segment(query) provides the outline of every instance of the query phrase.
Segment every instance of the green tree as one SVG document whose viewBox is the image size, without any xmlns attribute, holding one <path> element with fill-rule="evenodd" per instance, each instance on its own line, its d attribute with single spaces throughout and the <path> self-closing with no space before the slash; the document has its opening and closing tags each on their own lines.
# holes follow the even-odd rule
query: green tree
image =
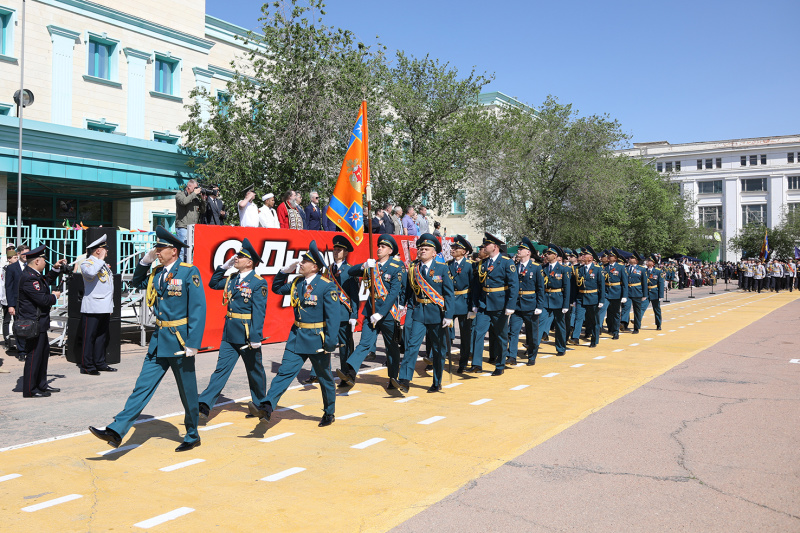
<svg viewBox="0 0 800 533">
<path fill-rule="evenodd" d="M 746 225 L 733 237 L 729 241 L 729 248 L 745 257 L 757 258 L 761 251 L 766 231 L 771 252 L 770 257 L 785 260 L 794 258 L 794 247 L 797 240 L 795 223 L 792 219 L 784 218 L 781 224 L 773 229 L 768 229 L 764 224 L 754 222 Z"/>
</svg>

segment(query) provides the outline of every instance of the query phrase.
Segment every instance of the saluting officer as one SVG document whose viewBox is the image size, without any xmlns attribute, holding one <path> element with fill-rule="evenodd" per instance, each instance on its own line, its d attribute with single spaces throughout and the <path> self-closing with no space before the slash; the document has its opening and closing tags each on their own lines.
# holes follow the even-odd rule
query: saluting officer
<svg viewBox="0 0 800 533">
<path fill-rule="evenodd" d="M 116 448 L 148 403 L 168 369 L 172 369 L 180 394 L 185 413 L 186 434 L 182 443 L 176 448 L 176 452 L 189 451 L 201 443 L 197 428 L 199 415 L 197 386 L 195 370 L 195 356 L 201 347 L 206 315 L 206 301 L 199 270 L 191 264 L 179 262 L 179 253 L 186 245 L 162 226 L 157 226 L 156 231 L 156 245 L 137 265 L 130 286 L 146 290 L 147 302 L 156 318 L 156 324 L 141 371 L 134 388 L 122 411 L 114 417 L 115 421 L 102 430 L 89 426 L 91 433 Z M 149 268 L 157 257 L 161 264 L 153 269 Z"/>
<path fill-rule="evenodd" d="M 544 284 L 541 265 L 533 260 L 532 256 L 535 252 L 534 244 L 526 237 L 522 237 L 517 250 L 517 263 L 516 267 L 519 281 L 517 297 L 514 301 L 514 312 L 509 321 L 509 351 L 507 365 L 516 365 L 519 341 L 520 336 L 523 326 L 525 329 L 528 362 L 528 366 L 535 365 L 541 338 L 539 331 L 539 318 L 542 312 Z"/>
<path fill-rule="evenodd" d="M 110 267 L 105 261 L 108 252 L 107 243 L 107 236 L 103 235 L 88 246 L 86 259 L 82 262 L 80 271 L 84 281 L 85 292 L 81 305 L 84 326 L 83 337 L 82 355 L 80 369 L 81 374 L 98 375 L 100 371 L 114 372 L 118 370 L 106 364 L 106 352 L 109 340 L 108 333 L 110 319 L 113 308 L 113 296 L 114 292 L 113 273 Z"/>
<path fill-rule="evenodd" d="M 619 340 L 620 319 L 621 306 L 627 303 L 628 299 L 628 282 L 627 271 L 624 265 L 617 260 L 620 258 L 620 251 L 612 247 L 608 254 L 609 261 L 605 268 L 606 274 L 606 296 L 608 300 L 607 322 L 608 328 L 613 340 Z"/>
<path fill-rule="evenodd" d="M 462 235 L 456 235 L 451 246 L 452 259 L 447 263 L 454 286 L 454 296 L 453 311 L 454 321 L 458 321 L 460 346 L 459 363 L 457 373 L 464 373 L 471 358 L 471 335 L 473 320 L 469 317 L 470 309 L 470 293 L 473 280 L 473 273 L 474 261 L 466 256 L 471 255 L 473 251 L 471 244 Z M 452 341 L 455 336 L 455 327 L 452 327 L 449 333 Z"/>
<path fill-rule="evenodd" d="M 629 264 L 627 269 L 628 273 L 628 294 L 630 299 L 623 309 L 622 314 L 626 323 L 628 322 L 628 318 L 632 307 L 634 316 L 633 321 L 633 334 L 638 334 L 642 318 L 648 304 L 647 285 L 647 274 L 645 268 L 638 265 L 642 258 L 637 251 L 633 251 L 628 260 Z"/>
<path fill-rule="evenodd" d="M 412 307 L 411 322 L 405 325 L 409 331 L 408 342 L 400 371 L 399 380 L 391 381 L 403 394 L 407 393 L 412 380 L 419 349 L 426 337 L 430 338 L 433 370 L 433 381 L 428 392 L 440 392 L 445 359 L 448 355 L 446 336 L 450 334 L 446 328 L 452 326 L 454 294 L 453 284 L 448 266 L 435 258 L 442 248 L 438 239 L 430 233 L 424 233 L 416 240 L 417 252 L 417 259 L 409 268 L 407 281 L 406 302 Z"/>
<path fill-rule="evenodd" d="M 482 372 L 482 360 L 484 348 L 484 338 L 489 332 L 490 361 L 494 361 L 495 369 L 491 376 L 498 376 L 504 373 L 508 342 L 508 317 L 514 313 L 514 308 L 519 289 L 519 281 L 514 262 L 509 256 L 502 254 L 500 246 L 505 244 L 502 240 L 487 232 L 483 240 L 483 249 L 488 256 L 479 262 L 475 271 L 476 284 L 472 299 L 473 304 L 472 311 L 476 315 L 473 325 L 473 338 L 472 351 L 473 363 L 471 372 Z"/>
<path fill-rule="evenodd" d="M 655 254 L 650 254 L 647 258 L 646 262 L 647 268 L 647 288 L 648 300 L 654 311 L 656 328 L 658 330 L 662 330 L 662 317 L 660 301 L 664 296 L 665 283 L 663 271 L 655 266 L 657 259 Z"/>
<path fill-rule="evenodd" d="M 226 315 L 216 368 L 210 378 L 208 386 L 199 396 L 199 411 L 202 418 L 207 419 L 241 355 L 247 374 L 252 401 L 260 405 L 265 399 L 267 381 L 262 361 L 261 345 L 263 338 L 262 333 L 268 297 L 268 283 L 253 270 L 261 263 L 262 259 L 248 239 L 244 238 L 240 251 L 215 270 L 209 283 L 211 289 L 223 291 L 223 303 L 226 307 Z M 226 277 L 226 273 L 232 266 L 237 271 Z"/>
<path fill-rule="evenodd" d="M 271 384 L 265 401 L 259 404 L 251 401 L 248 406 L 251 414 L 262 419 L 270 420 L 273 410 L 301 369 L 306 360 L 310 359 L 319 381 L 323 400 L 324 413 L 318 427 L 330 426 L 335 421 L 335 388 L 330 368 L 331 353 L 336 347 L 339 324 L 338 294 L 335 284 L 322 275 L 326 264 L 315 243 L 312 239 L 307 253 L 303 255 L 300 263 L 300 275 L 289 284 L 287 277 L 297 269 L 297 261 L 283 269 L 275 276 L 272 287 L 274 294 L 290 296 L 295 317 L 278 372 Z"/>
<path fill-rule="evenodd" d="M 381 332 L 387 353 L 387 370 L 390 381 L 388 388 L 394 389 L 391 379 L 397 380 L 399 376 L 400 358 L 399 345 L 396 341 L 396 332 L 399 332 L 399 301 L 405 289 L 406 277 L 405 267 L 402 262 L 392 257 L 399 252 L 398 246 L 393 236 L 389 234 L 382 234 L 377 240 L 377 260 L 370 258 L 365 263 L 351 267 L 349 271 L 349 276 L 366 278 L 370 290 L 374 292 L 375 310 L 373 310 L 371 296 L 367 301 L 363 311 L 364 318 L 361 335 L 360 343 L 349 357 L 344 370 L 337 370 L 337 374 L 341 381 L 339 387 L 353 386 L 359 369 L 365 358 L 375 345 L 378 333 Z"/>
<path fill-rule="evenodd" d="M 555 327 L 555 346 L 558 356 L 564 356 L 566 351 L 566 315 L 569 310 L 572 268 L 559 264 L 557 259 L 564 256 L 564 252 L 557 246 L 549 243 L 547 248 L 544 252 L 544 258 L 547 263 L 543 268 L 543 283 L 544 289 L 543 312 L 540 323 L 544 317 L 544 323 L 540 325 L 546 332 L 552 323 Z"/>
</svg>

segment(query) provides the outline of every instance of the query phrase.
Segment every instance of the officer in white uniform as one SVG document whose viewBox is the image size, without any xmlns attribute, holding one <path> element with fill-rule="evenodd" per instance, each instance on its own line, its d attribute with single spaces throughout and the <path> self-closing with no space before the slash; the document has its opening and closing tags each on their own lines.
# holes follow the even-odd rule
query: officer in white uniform
<svg viewBox="0 0 800 533">
<path fill-rule="evenodd" d="M 106 353 L 109 339 L 108 334 L 110 318 L 113 310 L 113 300 L 114 288 L 112 271 L 105 261 L 108 252 L 106 240 L 108 238 L 104 235 L 89 245 L 86 258 L 81 265 L 81 272 L 84 282 L 85 291 L 81 306 L 83 334 L 82 359 L 79 366 L 81 374 L 99 375 L 101 371 L 113 372 L 117 370 L 106 363 Z"/>
</svg>

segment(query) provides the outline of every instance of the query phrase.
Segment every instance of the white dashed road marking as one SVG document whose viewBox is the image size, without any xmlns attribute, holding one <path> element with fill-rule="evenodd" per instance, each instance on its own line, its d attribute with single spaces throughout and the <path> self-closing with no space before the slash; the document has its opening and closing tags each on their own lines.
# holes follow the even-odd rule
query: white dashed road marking
<svg viewBox="0 0 800 533">
<path fill-rule="evenodd" d="M 484 404 L 489 402 L 493 400 L 484 398 L 471 403 L 469 404 L 471 405 L 475 405 L 475 406 Z"/>
<path fill-rule="evenodd" d="M 623 349 L 617 349 L 612 352 L 616 352 L 614 353 L 618 352 L 621 352 L 625 350 Z"/>
<path fill-rule="evenodd" d="M 172 511 L 144 521 L 134 524 L 134 527 L 137 527 L 145 529 L 153 527 L 188 514 L 195 511 L 194 509 L 186 507 L 182 507 Z"/>
<path fill-rule="evenodd" d="M 158 470 L 165 472 L 169 472 L 172 471 L 204 462 L 205 462 L 205 459 L 200 459 L 198 458 L 173 465 L 162 468 Z"/>
<path fill-rule="evenodd" d="M 446 389 L 447 389 L 456 387 L 462 385 L 462 383 L 453 383 L 442 387 Z"/>
<path fill-rule="evenodd" d="M 300 408 L 304 406 L 305 405 L 300 404 L 296 404 L 296 405 L 289 406 L 284 408 L 277 409 L 276 412 L 282 412 L 299 409 Z"/>
<path fill-rule="evenodd" d="M 510 390 L 515 391 L 522 390 L 530 386 L 528 385 L 519 385 L 510 389 Z"/>
<path fill-rule="evenodd" d="M 800 364 L 800 359 L 792 359 L 788 362 L 796 364 Z M 2 480 L 1 478 L 0 480 Z"/>
<path fill-rule="evenodd" d="M 596 360 L 600 360 L 605 358 L 605 356 L 598 356 L 593 358 Z"/>
<path fill-rule="evenodd" d="M 141 445 L 137 444 L 131 444 L 133 445 L 128 445 L 113 449 L 105 450 L 106 451 L 97 452 L 97 455 L 103 456 L 121 452 L 126 451 L 137 448 Z M 201 431 L 205 428 L 200 428 Z"/>
<path fill-rule="evenodd" d="M 351 448 L 356 449 L 364 449 L 375 444 L 385 441 L 387 439 L 381 438 L 373 438 L 358 444 L 352 445 Z"/>
<path fill-rule="evenodd" d="M 263 481 L 274 482 L 295 474 L 305 471 L 307 469 L 300 467 L 293 467 L 278 473 L 262 478 L 260 479 Z"/>
<path fill-rule="evenodd" d="M 67 502 L 78 499 L 84 496 L 77 494 L 72 494 L 65 496 L 50 500 L 26 507 L 25 507 L 20 510 L 27 512 L 33 512 L 37 511 Z"/>
<path fill-rule="evenodd" d="M 365 413 L 360 412 L 356 412 L 354 413 L 353 413 L 339 417 L 339 420 L 343 420 L 352 418 L 363 415 Z"/>
<path fill-rule="evenodd" d="M 291 432 L 287 432 L 285 433 L 284 433 L 273 436 L 263 439 L 260 440 L 260 442 L 266 442 L 264 443 L 273 442 L 293 435 L 295 434 Z"/>
<path fill-rule="evenodd" d="M 545 378 L 553 377 L 559 375 L 559 373 L 548 373 L 548 374 L 541 376 Z"/>
<path fill-rule="evenodd" d="M 403 398 L 396 400 L 395 399 L 395 403 L 405 403 L 418 398 L 418 396 L 411 396 Z"/>
<path fill-rule="evenodd" d="M 417 423 L 423 425 L 428 425 L 437 422 L 446 418 L 447 417 L 441 416 L 435 416 L 430 418 L 421 421 Z"/>
<path fill-rule="evenodd" d="M 572 367 L 570 368 L 579 368 L 585 365 L 583 364 L 575 364 L 570 366 Z"/>
<path fill-rule="evenodd" d="M 4 476 L 0 476 L 0 482 L 9 481 L 7 480 L 15 479 L 22 476 L 23 475 L 19 474 L 15 473 L 16 474 L 9 474 Z"/>
<path fill-rule="evenodd" d="M 223 422 L 225 423 L 221 423 L 210 426 L 203 427 L 199 428 L 199 431 L 207 431 L 230 425 L 232 425 L 232 422 Z"/>
</svg>

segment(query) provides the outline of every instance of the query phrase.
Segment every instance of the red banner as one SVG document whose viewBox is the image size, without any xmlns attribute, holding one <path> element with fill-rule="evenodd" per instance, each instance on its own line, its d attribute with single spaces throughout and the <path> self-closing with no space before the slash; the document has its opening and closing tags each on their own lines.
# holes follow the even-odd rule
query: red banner
<svg viewBox="0 0 800 533">
<path fill-rule="evenodd" d="M 220 345 L 226 309 L 222 302 L 222 291 L 209 289 L 208 284 L 214 271 L 241 248 L 241 240 L 247 237 L 265 261 L 256 270 L 257 274 L 265 278 L 271 287 L 274 276 L 287 265 L 299 259 L 308 249 L 309 243 L 314 239 L 329 265 L 332 260 L 332 238 L 339 232 L 311 231 L 202 225 L 195 225 L 193 263 L 200 271 L 205 289 L 207 304 L 207 314 L 203 346 L 217 349 Z M 288 298 L 269 292 L 264 330 L 265 343 L 275 343 L 287 340 L 294 317 Z M 415 237 L 395 236 L 400 248 L 399 258 L 407 263 L 416 258 Z M 364 239 L 347 258 L 350 265 L 365 262 L 369 255 L 368 240 Z M 362 285 L 360 310 L 367 298 L 367 292 Z M 450 247 L 445 245 L 448 256 Z M 377 242 L 378 234 L 372 238 Z"/>
</svg>

